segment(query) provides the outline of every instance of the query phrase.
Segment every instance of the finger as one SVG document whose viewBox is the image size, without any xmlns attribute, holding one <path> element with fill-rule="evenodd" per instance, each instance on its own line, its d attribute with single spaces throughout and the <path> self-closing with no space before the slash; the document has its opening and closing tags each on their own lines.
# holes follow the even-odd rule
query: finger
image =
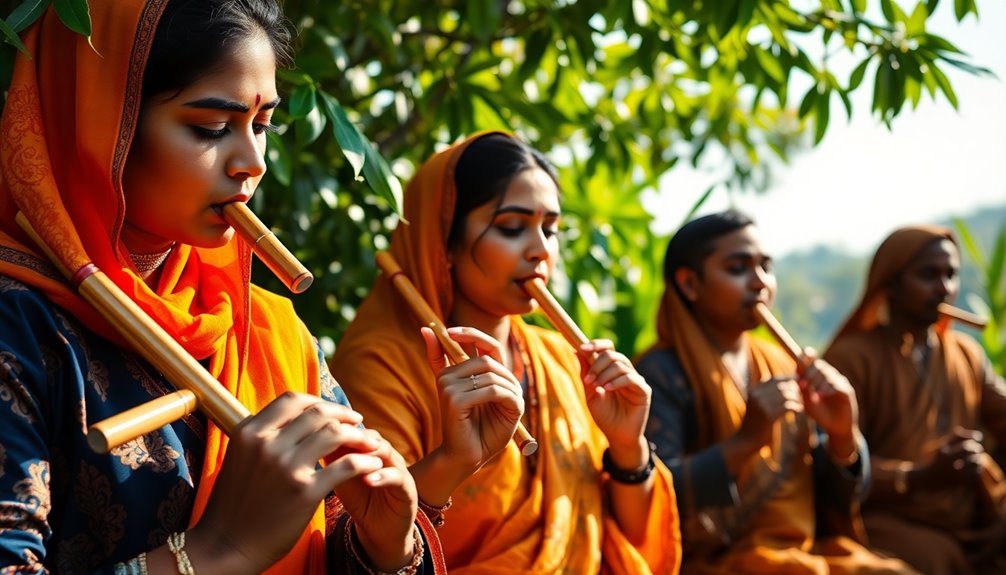
<svg viewBox="0 0 1006 575">
<path fill-rule="evenodd" d="M 490 385 L 469 391 L 465 393 L 456 394 L 449 396 L 449 410 L 453 413 L 465 413 L 478 406 L 488 404 L 496 404 L 519 416 L 523 414 L 524 404 L 522 395 L 506 385 L 502 379 Z"/>
<path fill-rule="evenodd" d="M 313 484 L 310 489 L 313 496 L 319 490 L 318 498 L 324 497 L 338 485 L 351 479 L 369 474 L 382 469 L 384 464 L 381 459 L 372 455 L 359 453 L 349 453 L 331 462 L 323 468 L 316 470 L 313 475 Z"/>
<path fill-rule="evenodd" d="M 478 352 L 478 356 L 488 355 L 498 362 L 503 364 L 501 345 L 499 341 L 485 333 L 477 329 L 463 326 L 452 327 L 447 330 L 450 337 L 459 343 L 473 345 Z"/>
<path fill-rule="evenodd" d="M 438 374 L 449 365 L 442 346 L 433 331 L 430 327 L 422 326 L 421 333 L 425 343 L 427 359 L 434 374 Z"/>
<path fill-rule="evenodd" d="M 620 375 L 609 381 L 602 386 L 606 391 L 617 391 L 622 395 L 628 397 L 636 397 L 644 399 L 648 398 L 650 394 L 649 387 L 641 377 L 637 377 L 638 374 L 632 373 L 626 373 Z"/>
<path fill-rule="evenodd" d="M 324 460 L 328 464 L 350 453 L 358 453 L 369 454 L 379 447 L 379 443 L 365 433 L 364 429 L 358 427 L 329 422 L 305 438 L 289 450 L 286 455 L 292 465 L 300 465 L 310 467 L 315 466 L 319 460 Z"/>
<path fill-rule="evenodd" d="M 621 354 L 608 349 L 598 353 L 588 370 L 586 375 L 583 379 L 586 384 L 604 385 L 602 384 L 614 376 L 610 373 L 605 380 L 605 372 L 613 368 L 618 369 L 620 364 L 623 373 L 626 369 L 629 361 Z"/>
<path fill-rule="evenodd" d="M 317 398 L 317 401 L 309 405 L 298 415 L 277 430 L 271 449 L 278 453 L 293 449 L 300 443 L 325 426 L 331 424 L 347 424 L 354 427 L 362 420 L 362 416 L 343 406 Z M 358 417 L 349 417 L 353 413 Z"/>
<path fill-rule="evenodd" d="M 580 344 L 579 351 L 583 354 L 588 355 L 614 349 L 614 344 L 612 340 L 608 339 L 595 339 L 581 345 Z"/>
<path fill-rule="evenodd" d="M 406 479 L 405 474 L 402 470 L 392 467 L 384 467 L 384 468 L 368 474 L 363 477 L 364 482 L 369 486 L 373 488 L 377 488 L 400 487 L 406 485 Z"/>
<path fill-rule="evenodd" d="M 322 400 L 316 396 L 291 392 L 285 392 L 271 402 L 258 413 L 242 422 L 235 431 L 245 430 L 245 433 L 256 432 L 271 428 L 275 429 L 283 426 L 301 414 L 305 409 Z"/>
<path fill-rule="evenodd" d="M 487 355 L 472 358 L 455 366 L 456 370 L 451 373 L 454 377 L 454 382 L 459 382 L 464 386 L 471 387 L 470 381 L 465 381 L 466 379 L 470 380 L 474 376 L 478 378 L 492 374 L 511 381 L 515 385 L 520 385 L 513 373 L 497 360 Z M 484 379 L 482 385 L 487 385 Z"/>
</svg>

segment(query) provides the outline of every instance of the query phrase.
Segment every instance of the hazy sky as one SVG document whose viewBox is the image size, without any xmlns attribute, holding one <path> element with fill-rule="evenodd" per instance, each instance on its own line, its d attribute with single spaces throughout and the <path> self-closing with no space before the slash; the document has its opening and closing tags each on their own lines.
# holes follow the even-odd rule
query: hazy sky
<svg viewBox="0 0 1006 575">
<path fill-rule="evenodd" d="M 732 203 L 752 215 L 758 223 L 766 248 L 777 256 L 822 243 L 856 253 L 870 253 L 891 230 L 903 224 L 933 221 L 953 215 L 968 215 L 983 206 L 1006 204 L 1006 3 L 1001 0 L 979 1 L 980 21 L 971 16 L 958 25 L 952 14 L 953 2 L 943 1 L 926 29 L 950 40 L 972 57 L 972 61 L 993 71 L 997 77 L 976 78 L 947 65 L 940 66 L 950 78 L 960 102 L 956 112 L 941 94 L 934 103 L 926 91 L 917 110 L 912 111 L 909 103 L 892 124 L 891 131 L 869 114 L 874 66 L 869 67 L 866 79 L 853 100 L 853 119 L 847 123 L 843 106 L 833 99 L 829 130 L 819 146 L 796 155 L 776 173 L 776 182 L 767 195 L 744 193 L 731 197 L 720 188 L 699 213 L 721 210 Z M 710 174 L 678 168 L 662 180 L 659 193 L 649 197 L 645 204 L 657 217 L 656 228 L 661 233 L 672 232 L 714 178 Z M 837 76 L 844 83 L 848 77 L 847 71 Z M 797 104 L 804 90 L 799 89 L 796 98 Z"/>
</svg>

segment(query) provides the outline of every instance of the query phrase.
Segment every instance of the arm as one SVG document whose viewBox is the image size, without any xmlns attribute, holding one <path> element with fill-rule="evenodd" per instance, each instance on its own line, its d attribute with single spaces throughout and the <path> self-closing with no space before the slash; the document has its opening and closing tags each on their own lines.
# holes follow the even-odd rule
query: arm
<svg viewBox="0 0 1006 575">
<path fill-rule="evenodd" d="M 652 388 L 652 399 L 646 434 L 656 446 L 656 452 L 672 473 L 679 509 L 689 515 L 706 508 L 737 505 L 739 501 L 736 483 L 729 473 L 721 445 L 713 445 L 691 455 L 686 455 L 687 445 L 697 435 L 694 398 L 675 354 L 671 351 L 654 351 L 643 358 L 636 367 Z"/>
</svg>

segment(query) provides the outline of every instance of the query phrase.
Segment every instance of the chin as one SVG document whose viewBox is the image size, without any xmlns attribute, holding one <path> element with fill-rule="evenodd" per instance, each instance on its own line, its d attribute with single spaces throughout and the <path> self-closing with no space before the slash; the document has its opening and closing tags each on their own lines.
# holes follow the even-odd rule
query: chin
<svg viewBox="0 0 1006 575">
<path fill-rule="evenodd" d="M 201 234 L 197 237 L 193 237 L 190 241 L 184 242 L 195 247 L 210 249 L 219 248 L 224 246 L 231 242 L 234 237 L 235 233 L 234 229 L 226 225 L 226 229 L 216 229 L 207 231 L 207 233 Z M 224 228 L 224 226 L 219 227 Z"/>
</svg>

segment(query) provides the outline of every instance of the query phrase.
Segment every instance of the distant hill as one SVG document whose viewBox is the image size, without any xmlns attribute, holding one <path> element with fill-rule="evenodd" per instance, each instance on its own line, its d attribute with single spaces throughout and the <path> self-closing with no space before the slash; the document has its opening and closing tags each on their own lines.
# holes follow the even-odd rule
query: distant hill
<svg viewBox="0 0 1006 575">
<path fill-rule="evenodd" d="M 860 256 L 823 246 L 817 246 L 776 260 L 775 271 L 780 288 L 775 307 L 779 319 L 801 345 L 809 345 L 823 351 L 841 322 L 860 299 L 872 253 Z M 1006 224 L 1006 205 L 981 209 L 961 218 L 986 255 L 990 252 L 996 236 Z M 962 287 L 957 303 L 966 309 L 965 294 L 983 294 L 978 272 L 965 251 L 962 255 Z M 952 217 L 936 223 L 956 229 Z"/>
</svg>

